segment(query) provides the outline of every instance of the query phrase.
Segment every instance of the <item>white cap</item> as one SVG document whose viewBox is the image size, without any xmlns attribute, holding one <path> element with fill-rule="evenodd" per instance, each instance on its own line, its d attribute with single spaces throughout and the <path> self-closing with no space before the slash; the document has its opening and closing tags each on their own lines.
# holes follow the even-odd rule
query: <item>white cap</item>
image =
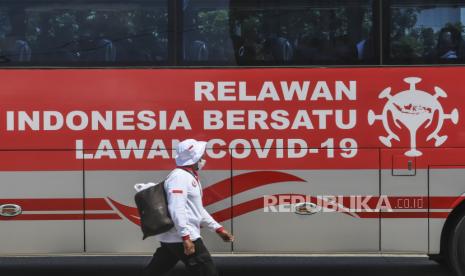
<svg viewBox="0 0 465 276">
<path fill-rule="evenodd" d="M 198 162 L 204 153 L 206 148 L 207 142 L 201 141 L 197 141 L 193 139 L 188 139 L 181 142 L 177 145 L 176 153 L 175 157 L 177 166 L 185 166 L 192 165 Z"/>
</svg>

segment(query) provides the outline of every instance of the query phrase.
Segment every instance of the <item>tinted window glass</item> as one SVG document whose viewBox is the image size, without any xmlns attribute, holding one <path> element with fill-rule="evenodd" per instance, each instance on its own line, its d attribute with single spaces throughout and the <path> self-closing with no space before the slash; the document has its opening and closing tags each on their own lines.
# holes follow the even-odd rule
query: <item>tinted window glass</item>
<svg viewBox="0 0 465 276">
<path fill-rule="evenodd" d="M 389 62 L 396 64 L 432 64 L 455 63 L 463 63 L 465 58 L 463 37 L 464 33 L 465 15 L 465 1 L 441 1 L 444 3 L 438 3 L 438 1 L 413 1 L 397 0 L 391 1 L 390 14 L 390 37 L 388 54 Z"/>
<path fill-rule="evenodd" d="M 183 43 L 182 56 L 185 63 L 225 64 L 238 65 L 265 65 L 288 64 L 304 65 L 349 64 L 371 63 L 375 61 L 374 40 L 372 35 L 373 23 L 372 1 L 368 0 L 323 1 L 283 0 L 183 0 Z"/>
<path fill-rule="evenodd" d="M 167 1 L 132 1 L 128 4 L 120 3 L 76 2 L 46 2 L 24 2 L 9 4 L 0 2 L 0 47 L 1 65 L 58 65 L 71 66 L 80 65 L 145 64 L 154 64 L 167 62 L 168 56 L 168 18 Z"/>
</svg>

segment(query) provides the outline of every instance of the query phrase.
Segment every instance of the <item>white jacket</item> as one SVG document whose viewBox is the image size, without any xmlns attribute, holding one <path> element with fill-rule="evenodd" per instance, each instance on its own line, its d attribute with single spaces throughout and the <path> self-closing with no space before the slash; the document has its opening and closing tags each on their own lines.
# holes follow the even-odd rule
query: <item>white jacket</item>
<svg viewBox="0 0 465 276">
<path fill-rule="evenodd" d="M 167 195 L 168 207 L 171 217 L 175 225 L 172 229 L 167 232 L 160 234 L 156 236 L 159 241 L 167 243 L 181 242 L 187 239 L 195 240 L 201 238 L 200 231 L 200 226 L 207 227 L 209 230 L 219 232 L 224 228 L 210 216 L 203 206 L 202 199 L 202 188 L 200 182 L 191 173 L 179 168 L 177 168 L 170 173 L 165 181 L 165 190 Z"/>
</svg>

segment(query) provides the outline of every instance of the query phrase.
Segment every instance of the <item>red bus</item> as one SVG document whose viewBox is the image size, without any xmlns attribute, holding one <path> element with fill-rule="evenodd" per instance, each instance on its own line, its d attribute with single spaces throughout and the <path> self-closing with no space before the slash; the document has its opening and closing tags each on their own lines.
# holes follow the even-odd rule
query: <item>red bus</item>
<svg viewBox="0 0 465 276">
<path fill-rule="evenodd" d="M 336 253 L 425 255 L 452 266 L 457 275 L 464 275 L 465 221 L 465 134 L 464 130 L 465 98 L 463 23 L 465 19 L 465 1 L 393 0 L 266 0 L 141 0 L 121 1 L 1 0 L 0 5 L 0 142 L 0 232 L 0 255 L 59 254 L 135 254 L 152 252 L 155 244 L 142 240 L 134 201 L 134 183 L 159 181 L 174 167 L 173 149 L 179 141 L 188 138 L 208 141 L 208 164 L 202 174 L 205 204 L 216 219 L 233 231 L 236 240 L 232 245 L 218 242 L 205 232 L 204 238 L 215 253 L 289 254 Z"/>
</svg>

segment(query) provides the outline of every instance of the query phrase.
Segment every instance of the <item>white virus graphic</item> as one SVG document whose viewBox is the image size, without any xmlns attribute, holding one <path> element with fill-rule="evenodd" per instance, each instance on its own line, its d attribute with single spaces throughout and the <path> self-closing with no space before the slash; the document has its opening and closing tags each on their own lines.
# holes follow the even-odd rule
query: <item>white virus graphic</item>
<svg viewBox="0 0 465 276">
<path fill-rule="evenodd" d="M 379 98 L 388 100 L 384 107 L 381 115 L 376 115 L 372 109 L 368 113 L 368 124 L 373 125 L 377 119 L 381 121 L 388 135 L 386 136 L 380 136 L 379 139 L 385 146 L 392 147 L 392 140 L 400 141 L 399 136 L 394 133 L 389 124 L 388 113 L 392 114 L 394 124 L 400 129 L 402 124 L 410 131 L 410 149 L 404 155 L 411 157 L 417 157 L 422 155 L 422 152 L 416 149 L 416 136 L 418 128 L 427 122 L 425 128 L 427 128 L 432 124 L 435 112 L 438 113 L 437 125 L 435 129 L 426 139 L 426 141 L 435 140 L 435 147 L 442 145 L 447 139 L 448 135 L 440 136 L 439 133 L 443 126 L 445 120 L 451 120 L 453 124 L 457 124 L 459 119 L 459 113 L 457 109 L 453 109 L 450 114 L 446 115 L 438 98 L 446 98 L 447 94 L 444 90 L 436 86 L 434 95 L 420 90 L 416 90 L 416 84 L 421 82 L 422 78 L 410 77 L 403 80 L 410 85 L 410 89 L 391 96 L 391 87 L 386 88 L 379 94 Z"/>
</svg>

